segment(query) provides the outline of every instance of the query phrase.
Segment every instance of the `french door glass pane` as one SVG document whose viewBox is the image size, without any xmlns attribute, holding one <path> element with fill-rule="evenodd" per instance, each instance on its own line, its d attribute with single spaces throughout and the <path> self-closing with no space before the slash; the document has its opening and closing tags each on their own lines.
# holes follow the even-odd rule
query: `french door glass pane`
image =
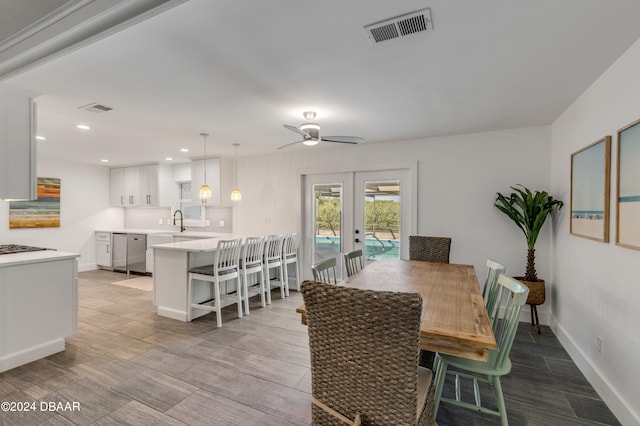
<svg viewBox="0 0 640 426">
<path fill-rule="evenodd" d="M 401 239 L 400 230 L 400 180 L 387 180 L 385 181 L 366 181 L 364 187 L 364 194 L 365 258 L 367 262 L 385 258 L 400 259 L 400 243 Z"/>
<path fill-rule="evenodd" d="M 313 185 L 314 199 L 314 226 L 315 232 L 313 264 L 332 257 L 336 257 L 340 265 L 342 246 L 341 232 L 342 228 L 342 183 L 336 183 L 334 184 L 317 184 Z M 339 274 L 341 270 L 337 269 L 335 273 Z"/>
</svg>

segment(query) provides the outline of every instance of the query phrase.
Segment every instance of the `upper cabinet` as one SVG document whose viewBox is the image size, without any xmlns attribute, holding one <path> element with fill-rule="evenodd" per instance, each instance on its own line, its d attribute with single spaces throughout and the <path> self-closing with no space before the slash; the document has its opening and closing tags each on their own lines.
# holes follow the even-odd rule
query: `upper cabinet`
<svg viewBox="0 0 640 426">
<path fill-rule="evenodd" d="M 206 206 L 217 206 L 221 205 L 221 195 L 220 191 L 221 187 L 220 182 L 220 172 L 221 170 L 219 158 L 208 158 L 205 160 L 193 160 L 191 164 L 191 177 L 192 199 L 192 205 L 197 206 L 201 205 Z M 206 184 L 211 188 L 212 194 L 212 198 L 205 201 L 204 203 L 199 196 L 199 189 L 205 182 L 205 162 L 206 164 Z"/>
<path fill-rule="evenodd" d="M 35 138 L 36 126 L 36 111 L 33 94 L 10 86 L 0 84 L 0 199 L 29 200 L 37 198 L 36 185 L 37 180 L 36 173 L 36 142 Z"/>
<path fill-rule="evenodd" d="M 112 206 L 129 207 L 145 207 L 170 206 L 171 171 L 170 166 L 163 166 L 156 164 L 149 165 L 117 168 L 110 169 L 111 187 L 110 200 Z"/>
</svg>

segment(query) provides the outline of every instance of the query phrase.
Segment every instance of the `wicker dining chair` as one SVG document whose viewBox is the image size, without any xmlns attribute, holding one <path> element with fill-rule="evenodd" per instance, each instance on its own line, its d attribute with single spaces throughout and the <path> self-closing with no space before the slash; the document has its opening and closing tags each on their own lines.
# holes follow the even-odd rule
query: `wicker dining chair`
<svg viewBox="0 0 640 426">
<path fill-rule="evenodd" d="M 451 238 L 447 237 L 415 236 L 409 236 L 409 256 L 410 260 L 416 260 L 443 263 L 449 263 L 449 259 L 451 242 Z"/>
<path fill-rule="evenodd" d="M 307 317 L 311 361 L 312 387 L 312 415 L 313 425 L 433 425 L 434 390 L 431 385 L 432 371 L 418 367 L 419 339 L 422 305 L 421 295 L 414 293 L 388 292 L 364 290 L 305 280 L 301 286 Z"/>
<path fill-rule="evenodd" d="M 410 260 L 415 260 L 442 263 L 449 263 L 449 259 L 451 242 L 451 238 L 447 237 L 417 236 L 409 236 L 409 254 Z M 426 350 L 422 350 L 420 356 L 420 365 L 424 367 L 431 368 L 435 357 L 435 352 Z"/>
</svg>

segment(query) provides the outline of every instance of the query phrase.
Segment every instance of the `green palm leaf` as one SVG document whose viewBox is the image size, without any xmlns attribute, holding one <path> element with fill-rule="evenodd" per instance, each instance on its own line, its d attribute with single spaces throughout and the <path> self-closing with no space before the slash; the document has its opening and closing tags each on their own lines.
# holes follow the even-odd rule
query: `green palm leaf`
<svg viewBox="0 0 640 426">
<path fill-rule="evenodd" d="M 522 185 L 518 185 L 510 188 L 514 191 L 506 196 L 498 192 L 494 204 L 497 208 L 511 219 L 523 232 L 527 241 L 528 257 L 525 280 L 532 281 L 537 281 L 537 277 L 533 254 L 538 236 L 548 216 L 556 207 L 559 211 L 563 207 L 563 202 L 554 198 L 544 191 L 537 191 L 533 192 Z"/>
</svg>

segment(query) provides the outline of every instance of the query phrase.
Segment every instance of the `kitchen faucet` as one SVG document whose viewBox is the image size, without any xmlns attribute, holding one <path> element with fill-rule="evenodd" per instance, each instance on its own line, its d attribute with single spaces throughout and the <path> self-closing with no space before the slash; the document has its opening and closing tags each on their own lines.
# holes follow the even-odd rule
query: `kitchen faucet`
<svg viewBox="0 0 640 426">
<path fill-rule="evenodd" d="M 176 214 L 179 213 L 180 213 L 180 232 L 184 232 L 186 228 L 184 227 L 183 222 L 183 215 L 182 211 L 178 209 L 178 210 L 175 211 L 173 215 L 173 225 L 176 225 Z"/>
</svg>

